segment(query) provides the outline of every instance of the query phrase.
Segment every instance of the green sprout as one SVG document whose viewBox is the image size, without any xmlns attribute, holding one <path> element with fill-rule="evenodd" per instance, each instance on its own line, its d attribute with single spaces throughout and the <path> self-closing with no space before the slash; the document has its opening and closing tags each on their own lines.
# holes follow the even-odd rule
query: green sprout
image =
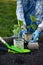
<svg viewBox="0 0 43 65">
<path fill-rule="evenodd" d="M 36 17 L 32 15 L 30 15 L 30 18 L 32 22 L 36 22 Z"/>
</svg>

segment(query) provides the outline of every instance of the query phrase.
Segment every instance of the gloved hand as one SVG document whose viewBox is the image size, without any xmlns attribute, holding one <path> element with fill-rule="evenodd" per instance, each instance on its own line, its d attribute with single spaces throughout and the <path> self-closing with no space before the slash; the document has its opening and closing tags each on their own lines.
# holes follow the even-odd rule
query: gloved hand
<svg viewBox="0 0 43 65">
<path fill-rule="evenodd" d="M 32 36 L 32 40 L 28 41 L 31 43 L 36 42 L 39 36 L 40 32 L 41 31 L 36 30 L 33 34 Z"/>
</svg>

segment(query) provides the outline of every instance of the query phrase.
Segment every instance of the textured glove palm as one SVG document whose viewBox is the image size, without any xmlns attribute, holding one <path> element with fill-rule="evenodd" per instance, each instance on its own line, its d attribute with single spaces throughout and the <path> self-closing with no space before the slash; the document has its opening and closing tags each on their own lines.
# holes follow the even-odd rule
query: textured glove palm
<svg viewBox="0 0 43 65">
<path fill-rule="evenodd" d="M 39 36 L 40 32 L 41 31 L 36 30 L 33 34 L 32 36 L 32 40 L 28 41 L 31 42 L 29 43 L 36 42 Z"/>
</svg>

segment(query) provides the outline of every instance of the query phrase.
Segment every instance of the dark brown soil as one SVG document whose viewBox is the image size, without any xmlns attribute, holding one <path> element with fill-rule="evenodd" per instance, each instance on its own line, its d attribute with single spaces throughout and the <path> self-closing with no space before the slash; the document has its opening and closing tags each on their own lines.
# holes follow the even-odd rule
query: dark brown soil
<svg viewBox="0 0 43 65">
<path fill-rule="evenodd" d="M 43 43 L 41 43 L 40 46 L 39 50 L 35 50 L 30 53 L 24 54 L 16 54 L 10 53 L 4 52 L 6 53 L 3 52 L 2 54 L 0 50 L 0 65 L 43 65 Z"/>
</svg>

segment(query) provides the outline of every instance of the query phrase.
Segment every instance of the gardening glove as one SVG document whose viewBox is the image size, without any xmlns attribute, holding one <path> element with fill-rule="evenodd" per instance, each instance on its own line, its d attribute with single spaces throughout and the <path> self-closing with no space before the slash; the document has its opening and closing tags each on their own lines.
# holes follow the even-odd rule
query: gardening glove
<svg viewBox="0 0 43 65">
<path fill-rule="evenodd" d="M 28 41 L 31 43 L 36 42 L 38 39 L 40 33 L 41 32 L 37 30 L 33 33 L 32 38 L 32 40 Z"/>
</svg>

